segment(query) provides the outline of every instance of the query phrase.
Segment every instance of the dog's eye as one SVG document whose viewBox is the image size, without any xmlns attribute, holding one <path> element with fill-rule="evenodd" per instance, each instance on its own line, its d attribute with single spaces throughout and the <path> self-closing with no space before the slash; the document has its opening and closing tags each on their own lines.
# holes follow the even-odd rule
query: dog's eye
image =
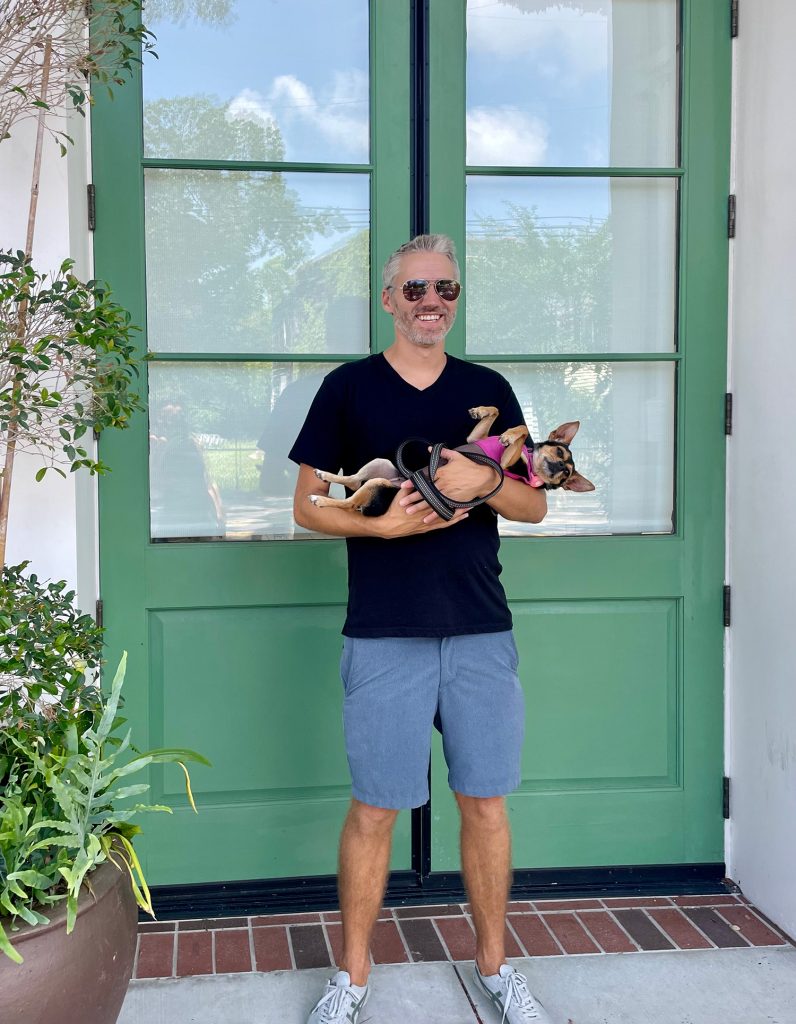
<svg viewBox="0 0 796 1024">
<path fill-rule="evenodd" d="M 563 459 L 564 457 L 564 453 L 563 451 L 559 446 L 556 450 L 557 455 L 559 459 Z"/>
</svg>

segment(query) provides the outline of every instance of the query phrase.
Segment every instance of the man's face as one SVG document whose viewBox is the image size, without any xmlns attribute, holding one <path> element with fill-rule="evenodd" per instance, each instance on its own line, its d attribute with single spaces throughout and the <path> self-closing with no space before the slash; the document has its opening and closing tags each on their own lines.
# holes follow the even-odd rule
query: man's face
<svg viewBox="0 0 796 1024">
<path fill-rule="evenodd" d="M 458 278 L 449 258 L 439 253 L 421 252 L 407 254 L 402 257 L 391 288 L 385 289 L 382 294 L 382 307 L 393 315 L 396 330 L 413 344 L 423 347 L 430 347 L 441 344 L 455 321 L 458 300 L 446 301 L 438 295 L 433 285 L 433 281 Z M 423 279 L 431 282 L 424 296 L 416 302 L 410 302 L 404 297 L 401 288 L 405 281 Z"/>
</svg>

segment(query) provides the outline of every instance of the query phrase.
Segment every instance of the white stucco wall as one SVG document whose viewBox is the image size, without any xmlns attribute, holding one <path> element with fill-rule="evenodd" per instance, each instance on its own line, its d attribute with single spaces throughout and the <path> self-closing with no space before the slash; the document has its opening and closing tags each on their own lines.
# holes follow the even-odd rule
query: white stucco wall
<svg viewBox="0 0 796 1024">
<path fill-rule="evenodd" d="M 728 744 L 732 802 L 728 848 L 728 871 L 754 903 L 790 934 L 796 936 L 796 669 L 796 628 L 793 623 L 796 559 L 796 473 L 790 448 L 796 399 L 796 197 L 792 181 L 796 144 L 791 107 L 796 88 L 793 40 L 796 36 L 796 4 L 791 0 L 759 0 L 741 6 L 740 36 L 736 41 L 735 120 L 735 189 L 738 199 L 737 237 L 733 245 L 731 355 L 730 374 L 735 400 L 735 426 L 729 445 L 729 577 L 733 593 L 733 620 L 728 642 Z"/>
<path fill-rule="evenodd" d="M 31 456 L 19 454 L 14 467 L 6 560 L 10 564 L 31 560 L 30 572 L 36 571 L 41 578 L 64 579 L 77 591 L 81 608 L 93 612 L 96 590 L 95 482 L 85 472 L 71 475 L 65 480 L 51 472 L 38 484 L 33 477 L 42 463 Z M 33 256 L 35 269 L 48 272 L 56 269 L 67 256 L 76 260 L 76 273 L 83 277 L 90 277 L 90 236 L 86 226 L 87 124 L 83 118 L 71 118 L 67 130 L 76 143 L 64 159 L 54 141 L 45 135 Z M 23 249 L 26 236 L 36 123 L 27 120 L 13 129 L 11 138 L 0 144 L 0 248 Z"/>
</svg>

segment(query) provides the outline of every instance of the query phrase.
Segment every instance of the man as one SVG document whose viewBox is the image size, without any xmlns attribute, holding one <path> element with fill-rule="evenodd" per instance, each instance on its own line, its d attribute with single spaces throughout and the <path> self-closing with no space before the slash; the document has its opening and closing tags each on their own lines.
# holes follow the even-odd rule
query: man
<svg viewBox="0 0 796 1024">
<path fill-rule="evenodd" d="M 509 1024 L 544 1024 L 550 1020 L 528 990 L 524 977 L 505 963 L 504 924 L 511 877 L 510 832 L 503 798 L 519 784 L 524 712 L 509 611 L 499 577 L 497 517 L 539 523 L 547 510 L 545 493 L 510 477 L 488 502 L 444 522 L 407 481 L 383 516 L 370 518 L 332 507 L 315 508 L 308 495 L 329 492 L 313 469 L 350 474 L 375 457 L 393 458 L 399 443 L 414 435 L 458 447 L 472 428 L 468 408 L 493 404 L 501 411 L 493 433 L 523 422 L 522 412 L 508 382 L 493 370 L 446 355 L 443 342 L 456 317 L 459 272 L 452 240 L 442 235 L 420 235 L 399 248 L 384 265 L 382 307 L 394 318 L 394 343 L 383 353 L 338 367 L 325 378 L 289 457 L 300 465 L 294 508 L 295 521 L 308 529 L 348 539 L 349 600 L 341 668 L 345 691 L 343 721 L 354 796 L 341 836 L 338 880 L 344 946 L 339 969 L 308 1018 L 308 1024 L 349 1024 L 356 1021 L 368 995 L 369 941 L 381 906 L 387 878 L 393 825 L 400 808 L 421 806 L 428 800 L 427 771 L 433 721 L 440 723 L 450 782 L 461 813 L 461 860 L 476 932 L 476 979 Z M 488 494 L 497 483 L 495 471 L 448 449 L 435 481 L 445 495 L 465 502 Z"/>
</svg>

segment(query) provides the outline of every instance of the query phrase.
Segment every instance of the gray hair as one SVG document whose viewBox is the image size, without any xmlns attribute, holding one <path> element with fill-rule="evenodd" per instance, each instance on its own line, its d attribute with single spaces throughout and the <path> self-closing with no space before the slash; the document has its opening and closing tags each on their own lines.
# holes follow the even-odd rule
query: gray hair
<svg viewBox="0 0 796 1024">
<path fill-rule="evenodd" d="M 453 240 L 449 236 L 442 234 L 420 234 L 402 245 L 392 253 L 385 263 L 383 270 L 383 288 L 391 288 L 396 275 L 401 257 L 406 254 L 418 252 L 432 252 L 441 254 L 447 257 L 453 265 L 458 280 L 460 273 Z"/>
</svg>

